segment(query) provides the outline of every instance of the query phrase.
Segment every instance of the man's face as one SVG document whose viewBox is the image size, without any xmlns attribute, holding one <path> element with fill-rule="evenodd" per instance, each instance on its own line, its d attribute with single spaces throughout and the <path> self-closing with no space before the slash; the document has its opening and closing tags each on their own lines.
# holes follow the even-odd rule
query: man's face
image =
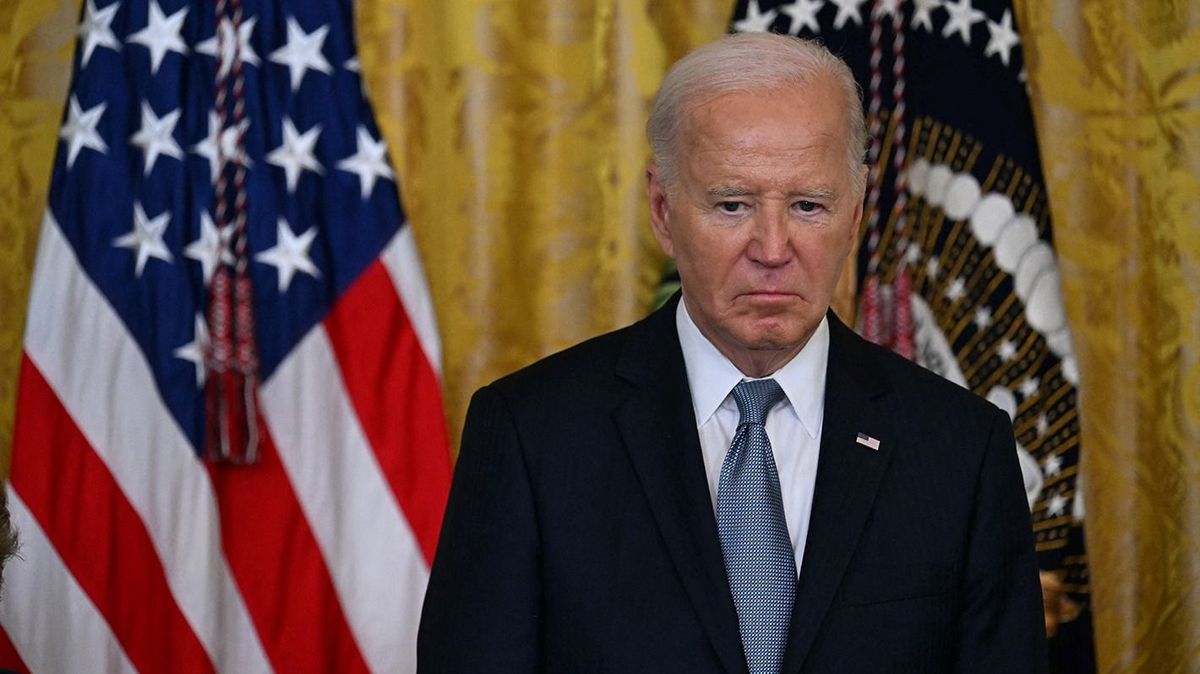
<svg viewBox="0 0 1200 674">
<path fill-rule="evenodd" d="M 801 91 L 729 93 L 686 111 L 678 140 L 678 177 L 671 189 L 661 183 L 654 167 L 649 172 L 648 183 L 653 233 L 664 251 L 678 263 L 687 310 L 703 334 L 745 374 L 762 377 L 782 365 L 804 346 L 827 310 L 843 264 L 855 240 L 862 211 L 862 189 L 856 189 L 847 164 L 848 125 L 841 91 L 830 77 L 822 77 Z"/>
</svg>

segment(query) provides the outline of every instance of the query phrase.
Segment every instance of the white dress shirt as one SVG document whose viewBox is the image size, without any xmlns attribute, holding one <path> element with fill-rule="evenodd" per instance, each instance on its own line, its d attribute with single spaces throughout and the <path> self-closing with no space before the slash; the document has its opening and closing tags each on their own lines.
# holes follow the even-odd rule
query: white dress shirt
<svg viewBox="0 0 1200 674">
<path fill-rule="evenodd" d="M 788 531 L 795 554 L 796 569 L 799 575 L 808 531 L 817 468 L 824 407 L 824 397 L 829 345 L 829 327 L 824 317 L 804 348 L 786 364 L 770 375 L 782 388 L 785 398 L 769 411 L 765 425 L 779 476 L 782 500 Z M 715 512 L 720 471 L 738 425 L 739 413 L 731 391 L 740 381 L 754 379 L 746 376 L 722 354 L 698 329 L 681 299 L 677 309 L 676 323 L 689 383 L 709 490 Z"/>
</svg>

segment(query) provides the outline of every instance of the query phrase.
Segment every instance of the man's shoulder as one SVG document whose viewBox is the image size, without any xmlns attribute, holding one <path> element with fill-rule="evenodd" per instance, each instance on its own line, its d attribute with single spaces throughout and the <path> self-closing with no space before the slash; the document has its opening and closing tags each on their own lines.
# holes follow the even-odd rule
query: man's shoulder
<svg viewBox="0 0 1200 674">
<path fill-rule="evenodd" d="M 488 387 L 511 397 L 523 399 L 562 396 L 577 398 L 600 393 L 620 385 L 620 373 L 631 367 L 643 367 L 638 363 L 653 363 L 656 359 L 661 360 L 669 351 L 672 339 L 677 341 L 673 331 L 673 322 L 667 323 L 664 309 L 660 310 L 632 324 L 586 340 L 545 357 L 491 383 Z"/>
<path fill-rule="evenodd" d="M 506 389 L 518 389 L 547 384 L 558 381 L 571 382 L 583 378 L 593 378 L 613 371 L 627 341 L 633 326 L 627 326 L 586 340 L 546 356 L 493 382 L 492 387 Z"/>
</svg>

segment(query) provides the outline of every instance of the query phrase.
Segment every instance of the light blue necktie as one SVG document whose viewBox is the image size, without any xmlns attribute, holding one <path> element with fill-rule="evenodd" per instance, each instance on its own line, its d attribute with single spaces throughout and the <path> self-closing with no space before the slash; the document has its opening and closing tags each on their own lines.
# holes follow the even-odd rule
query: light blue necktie
<svg viewBox="0 0 1200 674">
<path fill-rule="evenodd" d="M 740 413 L 739 425 L 721 469 L 717 497 L 717 523 L 728 579 L 739 620 L 740 632 L 750 674 L 777 674 L 780 670 L 787 641 L 795 591 L 796 577 L 794 554 L 785 520 L 777 469 L 764 425 L 768 411 L 784 397 L 783 391 L 773 379 L 740 382 L 732 391 Z"/>
</svg>

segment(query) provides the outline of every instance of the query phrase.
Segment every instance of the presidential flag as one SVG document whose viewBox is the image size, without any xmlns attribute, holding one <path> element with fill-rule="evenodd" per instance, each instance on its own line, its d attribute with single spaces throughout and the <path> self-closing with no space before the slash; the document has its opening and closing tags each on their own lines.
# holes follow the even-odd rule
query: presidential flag
<svg viewBox="0 0 1200 674">
<path fill-rule="evenodd" d="M 21 368 L 8 499 L 22 542 L 21 557 L 9 563 L 0 608 L 0 667 L 39 672 L 299 672 L 408 671 L 414 669 L 417 620 L 450 480 L 450 460 L 438 378 L 439 346 L 430 299 L 383 139 L 372 115 L 357 67 L 351 3 L 304 0 L 84 0 L 74 66 L 36 259 Z"/>
<path fill-rule="evenodd" d="M 1087 566 L 1083 535 L 1083 504 L 1079 481 L 1078 369 L 1062 304 L 1050 217 L 1027 90 L 1021 39 L 1010 0 L 739 0 L 732 24 L 733 31 L 770 31 L 818 39 L 849 62 L 863 90 L 870 137 L 867 158 L 871 168 L 860 258 L 859 331 L 996 403 L 1012 417 L 1053 631 L 1050 647 L 1054 672 L 1093 671 Z"/>
</svg>

